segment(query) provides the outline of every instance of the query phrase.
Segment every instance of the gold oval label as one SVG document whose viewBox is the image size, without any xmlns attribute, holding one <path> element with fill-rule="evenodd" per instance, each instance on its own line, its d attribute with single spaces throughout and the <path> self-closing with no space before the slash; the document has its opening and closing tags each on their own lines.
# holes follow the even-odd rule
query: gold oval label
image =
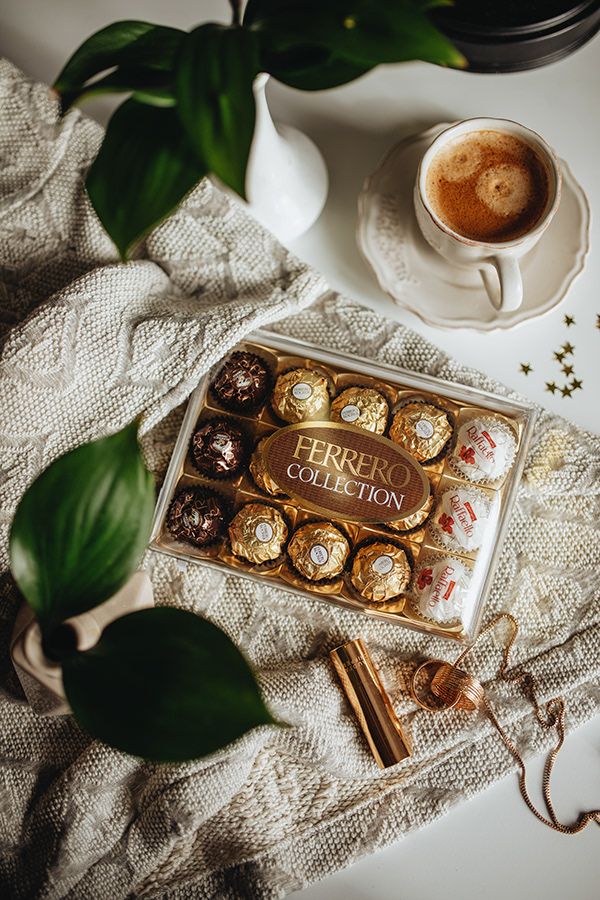
<svg viewBox="0 0 600 900">
<path fill-rule="evenodd" d="M 329 517 L 360 523 L 380 523 L 406 518 L 419 510 L 428 499 L 430 488 L 429 481 L 419 463 L 406 451 L 388 439 L 351 425 L 321 421 L 299 423 L 282 428 L 272 434 L 265 443 L 263 455 L 267 472 L 281 488 L 308 509 Z"/>
</svg>

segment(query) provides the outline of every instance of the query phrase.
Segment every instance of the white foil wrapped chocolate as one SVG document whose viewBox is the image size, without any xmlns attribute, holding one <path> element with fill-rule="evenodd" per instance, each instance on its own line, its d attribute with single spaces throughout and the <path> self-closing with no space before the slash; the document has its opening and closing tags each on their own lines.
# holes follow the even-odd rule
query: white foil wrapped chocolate
<svg viewBox="0 0 600 900">
<path fill-rule="evenodd" d="M 478 483 L 494 483 L 504 476 L 510 469 L 515 457 L 517 445 L 515 433 L 511 427 L 500 418 L 495 416 L 480 416 L 468 419 L 459 428 L 455 444 L 449 459 L 449 464 L 456 473 L 471 482 Z"/>
<path fill-rule="evenodd" d="M 433 538 L 439 545 L 457 551 L 476 551 L 481 545 L 488 527 L 492 509 L 492 502 L 486 493 L 472 486 L 459 486 L 446 489 L 440 496 L 429 524 L 429 528 Z"/>
<path fill-rule="evenodd" d="M 469 584 L 471 577 L 470 571 L 463 562 L 451 557 L 440 557 L 431 555 L 420 561 L 415 571 L 411 591 L 413 595 L 412 605 L 421 616 L 439 624 L 451 624 L 464 621 L 468 606 Z"/>
</svg>

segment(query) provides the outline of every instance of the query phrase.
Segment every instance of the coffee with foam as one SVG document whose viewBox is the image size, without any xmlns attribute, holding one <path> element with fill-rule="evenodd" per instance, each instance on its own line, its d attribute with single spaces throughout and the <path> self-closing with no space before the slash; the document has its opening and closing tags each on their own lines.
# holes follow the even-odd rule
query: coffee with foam
<svg viewBox="0 0 600 900">
<path fill-rule="evenodd" d="M 487 130 L 472 132 L 456 138 L 441 148 L 430 163 L 426 177 L 426 193 L 432 209 L 441 221 L 454 232 L 468 239 L 488 243 L 508 242 L 523 236 L 533 229 L 542 217 L 547 207 L 549 194 L 549 180 L 547 168 L 532 146 L 507 132 Z"/>
</svg>

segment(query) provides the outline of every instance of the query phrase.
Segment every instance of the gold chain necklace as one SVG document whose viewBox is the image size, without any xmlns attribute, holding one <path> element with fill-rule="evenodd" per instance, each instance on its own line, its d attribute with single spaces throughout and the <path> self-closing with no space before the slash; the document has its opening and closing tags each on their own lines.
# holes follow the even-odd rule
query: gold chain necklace
<svg viewBox="0 0 600 900">
<path fill-rule="evenodd" d="M 537 701 L 533 676 L 520 667 L 508 672 L 510 653 L 519 629 L 516 619 L 510 613 L 500 613 L 484 627 L 476 641 L 459 655 L 453 664 L 439 659 L 430 659 L 420 665 L 411 678 L 411 695 L 417 704 L 428 711 L 436 712 L 451 708 L 471 711 L 482 708 L 498 732 L 505 745 L 519 765 L 519 786 L 523 799 L 533 814 L 547 826 L 563 834 L 576 834 L 581 831 L 593 820 L 600 826 L 600 808 L 580 814 L 576 822 L 570 825 L 564 825 L 557 819 L 550 793 L 552 770 L 565 738 L 565 703 L 562 697 L 551 698 L 542 708 Z M 557 742 L 548 755 L 543 772 L 543 791 L 547 815 L 540 812 L 533 803 L 527 791 L 525 762 L 514 743 L 501 726 L 486 696 L 482 684 L 458 666 L 484 636 L 504 620 L 511 624 L 511 633 L 503 652 L 503 656 L 498 673 L 499 677 L 506 682 L 518 684 L 527 698 L 533 705 L 538 722 L 546 729 L 556 728 Z M 428 681 L 428 689 L 432 702 L 426 702 L 419 682 L 423 679 Z"/>
</svg>

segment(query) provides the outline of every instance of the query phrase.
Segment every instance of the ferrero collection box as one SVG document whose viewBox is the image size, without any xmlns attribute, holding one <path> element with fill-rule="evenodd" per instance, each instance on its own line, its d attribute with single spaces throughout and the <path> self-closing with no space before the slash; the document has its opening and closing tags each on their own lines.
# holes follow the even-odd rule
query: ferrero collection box
<svg viewBox="0 0 600 900">
<path fill-rule="evenodd" d="M 157 507 L 151 540 L 153 549 L 302 594 L 311 602 L 324 601 L 410 627 L 464 641 L 476 636 L 526 455 L 535 416 L 532 407 L 471 388 L 307 344 L 266 332 L 257 332 L 235 348 L 203 379 L 191 396 Z"/>
</svg>

